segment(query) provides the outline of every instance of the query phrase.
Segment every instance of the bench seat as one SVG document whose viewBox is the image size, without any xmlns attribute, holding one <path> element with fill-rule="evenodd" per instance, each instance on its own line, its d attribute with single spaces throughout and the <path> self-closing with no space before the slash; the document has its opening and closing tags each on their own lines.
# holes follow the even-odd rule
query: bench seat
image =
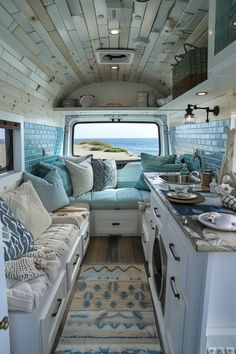
<svg viewBox="0 0 236 354">
<path fill-rule="evenodd" d="M 75 197 L 70 197 L 70 203 L 89 203 L 92 210 L 116 210 L 118 209 L 123 210 L 138 209 L 138 202 L 150 202 L 150 192 L 143 190 L 139 190 L 135 188 L 118 188 L 114 189 L 108 189 L 101 191 L 89 192 L 79 196 Z"/>
</svg>

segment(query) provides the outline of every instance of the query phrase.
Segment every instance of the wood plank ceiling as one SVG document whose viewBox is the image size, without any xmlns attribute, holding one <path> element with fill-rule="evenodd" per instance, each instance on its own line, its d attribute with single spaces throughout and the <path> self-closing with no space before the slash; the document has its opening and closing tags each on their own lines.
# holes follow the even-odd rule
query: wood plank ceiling
<svg viewBox="0 0 236 354">
<path fill-rule="evenodd" d="M 141 2 L 133 0 L 0 0 L 0 80 L 20 89 L 29 94 L 52 102 L 56 105 L 76 89 L 93 82 L 108 80 L 130 81 L 144 83 L 152 87 L 165 97 L 171 93 L 172 64 L 175 63 L 174 56 L 183 52 L 183 44 L 187 42 L 199 46 L 207 46 L 208 12 L 208 0 L 150 0 L 146 2 Z M 112 48 L 133 49 L 135 53 L 133 64 L 120 64 L 118 70 L 112 70 L 110 64 L 99 64 L 96 60 L 95 53 L 98 48 Z M 143 37 L 149 39 L 149 43 L 145 46 L 134 44 L 134 38 Z M 118 18 L 112 18 L 109 9 L 114 7 L 118 8 Z M 119 35 L 112 35 L 109 31 L 113 28 L 120 28 Z"/>
</svg>

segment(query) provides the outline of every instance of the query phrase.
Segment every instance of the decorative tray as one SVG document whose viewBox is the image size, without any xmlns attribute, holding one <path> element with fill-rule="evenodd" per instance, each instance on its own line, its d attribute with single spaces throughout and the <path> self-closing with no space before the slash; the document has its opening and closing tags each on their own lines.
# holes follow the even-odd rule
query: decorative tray
<svg viewBox="0 0 236 354">
<path fill-rule="evenodd" d="M 203 224 L 206 226 L 219 230 L 226 231 L 236 231 L 236 216 L 231 214 L 226 213 L 208 212 L 209 213 L 204 213 L 198 216 L 198 220 Z"/>
</svg>

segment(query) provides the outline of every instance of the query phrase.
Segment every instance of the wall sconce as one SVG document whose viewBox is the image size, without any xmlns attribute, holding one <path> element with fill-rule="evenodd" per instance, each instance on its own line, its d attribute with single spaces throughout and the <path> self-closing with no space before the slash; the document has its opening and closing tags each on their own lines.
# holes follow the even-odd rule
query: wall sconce
<svg viewBox="0 0 236 354">
<path fill-rule="evenodd" d="M 211 109 L 208 107 L 199 107 L 195 105 L 188 104 L 186 110 L 185 110 L 186 112 L 184 116 L 184 122 L 185 124 L 192 123 L 196 123 L 195 118 L 193 112 L 193 110 L 202 109 L 206 110 L 206 114 L 207 114 L 206 118 L 206 122 L 209 123 L 209 113 L 213 113 L 214 116 L 217 116 L 219 113 L 219 106 L 214 106 L 213 109 Z"/>
</svg>

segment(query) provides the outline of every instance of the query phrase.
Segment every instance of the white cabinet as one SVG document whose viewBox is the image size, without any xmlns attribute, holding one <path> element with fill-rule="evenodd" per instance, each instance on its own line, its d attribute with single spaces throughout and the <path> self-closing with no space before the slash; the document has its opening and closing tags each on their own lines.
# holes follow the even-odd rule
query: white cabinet
<svg viewBox="0 0 236 354">
<path fill-rule="evenodd" d="M 171 271 L 169 270 L 167 280 L 167 288 L 168 290 L 166 296 L 166 304 L 165 325 L 165 329 L 167 341 L 169 348 L 169 353 L 172 354 L 182 353 L 183 337 L 184 326 L 185 312 L 185 307 L 186 307 L 183 296 L 181 292 L 180 287 L 178 280 L 175 276 L 171 275 Z"/>
<path fill-rule="evenodd" d="M 10 344 L 9 338 L 8 317 L 7 299 L 6 292 L 6 281 L 5 277 L 4 260 L 4 253 L 2 237 L 2 233 L 1 222 L 0 225 L 0 300 L 1 298 L 0 307 L 0 322 L 1 320 L 0 337 L 1 349 L 2 353 L 6 354 L 10 354 Z"/>
<path fill-rule="evenodd" d="M 154 218 L 150 208 L 147 208 L 146 210 L 142 212 L 141 223 L 142 221 L 141 237 L 142 245 L 145 257 L 145 260 L 148 261 L 149 259 L 149 253 L 150 245 L 152 241 L 154 238 L 154 233 L 155 229 L 153 221 Z"/>
<path fill-rule="evenodd" d="M 160 333 L 166 354 L 205 354 L 213 347 L 216 353 L 228 353 L 227 348 L 233 348 L 232 354 L 236 351 L 236 283 L 235 279 L 236 257 L 236 252 L 197 252 L 194 245 L 174 216 L 165 205 L 162 199 L 153 190 L 151 200 L 151 207 L 153 211 L 154 221 L 160 232 L 167 256 L 165 308 L 164 314 L 161 310 L 161 303 L 155 295 L 155 287 L 150 281 L 151 292 L 154 297 L 153 301 L 159 324 Z"/>
<path fill-rule="evenodd" d="M 209 25 L 208 36 L 209 34 L 208 43 L 208 75 L 210 79 L 212 75 L 213 76 L 220 75 L 228 75 L 229 77 L 233 74 L 231 70 L 235 70 L 236 62 L 236 40 L 232 41 L 235 37 L 235 28 L 233 24 L 234 19 L 233 18 L 234 11 L 233 6 L 231 1 L 225 1 L 209 0 Z"/>
</svg>

